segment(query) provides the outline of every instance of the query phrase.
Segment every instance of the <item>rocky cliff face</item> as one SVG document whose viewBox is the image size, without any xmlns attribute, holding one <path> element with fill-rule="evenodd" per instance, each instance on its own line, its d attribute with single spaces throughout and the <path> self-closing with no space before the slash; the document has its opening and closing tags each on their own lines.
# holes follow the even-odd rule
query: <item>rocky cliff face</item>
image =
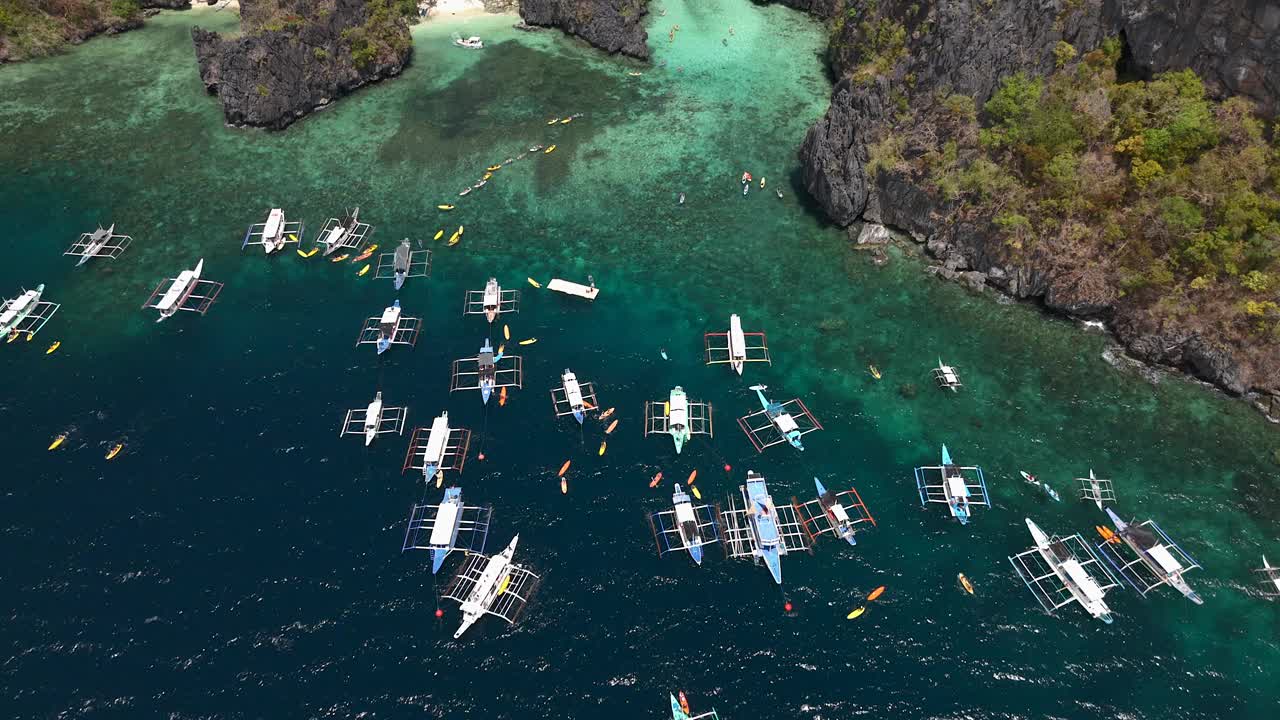
<svg viewBox="0 0 1280 720">
<path fill-rule="evenodd" d="M 1054 48 L 1060 40 L 1079 48 L 1095 48 L 1107 37 L 1118 37 L 1126 44 L 1121 69 L 1141 76 L 1190 66 L 1216 95 L 1243 94 L 1274 116 L 1280 97 L 1280 7 L 1274 0 L 1192 0 L 1176 3 L 1142 0 L 983 0 L 937 3 L 914 0 L 836 0 L 833 11 L 823 0 L 777 0 L 833 19 L 829 61 L 837 78 L 829 111 L 808 133 L 800 151 L 806 188 L 835 222 L 845 227 L 861 221 L 888 224 L 910 233 L 939 262 L 938 273 L 981 286 L 987 284 L 1020 298 L 1039 300 L 1051 309 L 1072 315 L 1105 317 L 1129 352 L 1147 361 L 1178 367 L 1235 394 L 1258 393 L 1259 406 L 1280 408 L 1280 346 L 1272 340 L 1248 342 L 1159 318 L 1136 303 L 1125 300 L 1113 281 L 1072 254 L 1070 247 L 1048 241 L 1015 262 L 989 217 L 957 217 L 949 203 L 910 174 L 890 169 L 869 173 L 870 150 L 906 111 L 928 114 L 947 94 L 969 95 L 980 109 L 1004 77 L 1019 71 L 1041 76 L 1055 68 Z M 866 20 L 875 25 L 882 18 L 886 30 L 901 28 L 902 33 L 867 31 Z"/>
<path fill-rule="evenodd" d="M 401 8 L 389 0 L 241 0 L 242 34 L 228 39 L 197 27 L 192 32 L 200 75 L 209 93 L 219 96 L 227 123 L 281 129 L 314 110 L 366 84 L 399 74 L 411 55 L 411 39 Z"/>
<path fill-rule="evenodd" d="M 45 2 L 41 0 L 8 0 L 0 3 L 0 64 L 52 54 L 69 45 L 76 45 L 100 34 L 112 35 L 141 27 L 143 23 L 143 10 L 159 8 L 174 9 L 186 9 L 190 7 L 190 0 L 61 0 L 57 2 Z"/>
<path fill-rule="evenodd" d="M 520 14 L 525 23 L 532 25 L 556 27 L 571 35 L 577 36 L 594 46 L 610 53 L 619 53 L 645 60 L 649 57 L 644 19 L 647 14 L 649 0 L 520 0 Z"/>
</svg>

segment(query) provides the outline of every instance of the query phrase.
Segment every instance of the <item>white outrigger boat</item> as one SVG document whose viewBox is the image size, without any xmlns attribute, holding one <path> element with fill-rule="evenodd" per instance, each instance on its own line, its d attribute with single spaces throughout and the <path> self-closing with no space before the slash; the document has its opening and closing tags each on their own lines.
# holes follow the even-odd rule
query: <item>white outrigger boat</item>
<svg viewBox="0 0 1280 720">
<path fill-rule="evenodd" d="M 384 406 L 381 391 L 377 391 L 374 400 L 364 409 L 348 409 L 339 437 L 350 435 L 364 435 L 366 448 L 374 441 L 378 435 L 391 433 L 402 434 L 407 418 L 407 407 Z"/>
<path fill-rule="evenodd" d="M 91 233 L 83 233 L 63 255 L 80 257 L 77 267 L 86 263 L 89 259 L 97 257 L 104 257 L 114 260 L 128 247 L 132 240 L 130 236 L 114 233 L 115 223 L 106 228 L 100 226 Z"/>
<path fill-rule="evenodd" d="M 467 291 L 464 304 L 463 315 L 484 315 L 489 323 L 493 323 L 499 314 L 518 312 L 520 295 L 520 290 L 502 290 L 496 278 L 490 277 L 483 290 L 475 291 Z"/>
<path fill-rule="evenodd" d="M 347 215 L 342 218 L 329 218 L 321 230 L 319 244 L 323 246 L 323 256 L 327 256 L 340 249 L 359 249 L 372 231 L 372 226 L 359 220 L 359 207 L 357 206 Z"/>
<path fill-rule="evenodd" d="M 446 488 L 442 501 L 436 505 L 415 504 L 412 508 L 402 552 L 413 549 L 430 551 L 432 557 L 433 575 L 438 572 L 449 554 L 454 550 L 483 553 L 492 513 L 492 506 L 468 506 L 463 504 L 461 487 Z"/>
<path fill-rule="evenodd" d="M 799 512 L 805 528 L 812 540 L 823 534 L 829 533 L 844 540 L 851 546 L 857 545 L 856 534 L 864 523 L 869 523 L 873 528 L 877 524 L 855 488 L 834 494 L 830 492 L 816 476 L 814 480 L 818 497 L 800 505 L 793 497 L 793 504 Z"/>
<path fill-rule="evenodd" d="M 191 311 L 204 315 L 220 293 L 223 287 L 222 283 L 202 279 L 203 259 L 200 259 L 194 269 L 181 271 L 177 277 L 163 281 L 152 294 L 143 308 L 151 308 L 159 310 L 159 316 L 156 322 L 160 322 L 174 315 L 179 311 Z"/>
<path fill-rule="evenodd" d="M 1199 606 L 1204 600 L 1185 582 L 1184 574 L 1201 566 L 1179 546 L 1152 520 L 1137 524 L 1127 523 L 1108 507 L 1105 511 L 1116 528 L 1114 532 L 1103 532 L 1103 542 L 1096 547 L 1126 582 L 1144 597 L 1151 591 L 1161 585 L 1169 585 Z M 1129 548 L 1135 558 L 1129 560 L 1122 556 L 1119 550 L 1121 543 Z"/>
<path fill-rule="evenodd" d="M 702 563 L 704 546 L 718 541 L 719 530 L 712 507 L 706 504 L 694 506 L 689 495 L 676 483 L 672 497 L 673 509 L 650 514 L 649 519 L 660 557 L 672 551 L 686 550 L 697 565 Z"/>
<path fill-rule="evenodd" d="M 594 409 L 599 406 L 592 382 L 580 382 L 572 371 L 566 368 L 562 376 L 562 387 L 552 389 L 553 406 L 556 417 L 572 415 L 580 425 L 584 422 L 586 410 Z"/>
<path fill-rule="evenodd" d="M 1260 584 L 1262 591 L 1262 596 L 1270 598 L 1280 598 L 1280 568 L 1270 565 L 1264 554 L 1262 557 L 1262 567 L 1254 570 L 1261 575 Z"/>
<path fill-rule="evenodd" d="M 482 401 L 486 405 L 494 390 L 509 387 L 522 388 L 523 372 L 521 356 L 506 356 L 502 350 L 495 352 L 490 340 L 486 338 L 478 354 L 473 357 L 455 360 L 452 369 L 450 392 L 477 389 L 481 391 Z"/>
<path fill-rule="evenodd" d="M 938 466 L 926 466 L 915 468 L 915 475 L 922 504 L 939 503 L 947 505 L 950 513 L 963 525 L 968 523 L 974 506 L 989 506 L 989 498 L 982 469 L 976 466 L 959 466 L 954 464 L 947 448 L 942 445 L 942 464 Z"/>
<path fill-rule="evenodd" d="M 491 557 L 478 553 L 468 552 L 466 562 L 442 596 L 459 602 L 463 617 L 454 639 L 461 637 L 474 623 L 486 614 L 493 615 L 514 624 L 532 597 L 540 581 L 540 577 L 512 560 L 519 536 L 517 534 L 503 551 Z"/>
<path fill-rule="evenodd" d="M 1046 611 L 1052 615 L 1057 609 L 1077 602 L 1092 616 L 1108 624 L 1112 623 L 1111 611 L 1104 599 L 1106 591 L 1120 585 L 1079 534 L 1063 538 L 1047 536 L 1029 517 L 1026 523 L 1035 544 L 1032 548 L 1009 558 L 1015 570 Z M 1100 572 L 1097 578 L 1089 573 L 1089 566 Z"/>
<path fill-rule="evenodd" d="M 395 290 L 400 290 L 406 279 L 416 277 L 428 277 L 431 267 L 431 253 L 430 249 L 413 250 L 409 239 L 405 237 L 393 252 L 380 253 L 378 261 L 378 265 L 375 271 L 375 279 L 393 279 Z"/>
<path fill-rule="evenodd" d="M 759 453 L 769 447 L 785 442 L 802 452 L 804 448 L 801 438 L 806 434 L 823 428 L 800 399 L 794 398 L 784 403 L 770 402 L 763 393 L 768 387 L 764 385 L 754 385 L 749 388 L 757 393 L 762 409 L 739 418 L 738 423 Z M 764 423 L 760 422 L 755 418 L 764 418 Z"/>
<path fill-rule="evenodd" d="M 304 234 L 304 227 L 301 221 L 286 222 L 282 208 L 273 208 L 269 212 L 265 222 L 250 225 L 246 232 L 242 245 L 242 250 L 250 245 L 259 245 L 263 247 L 266 254 L 281 250 L 288 244 L 292 243 L 296 244 L 300 243 Z"/>
<path fill-rule="evenodd" d="M 1115 497 L 1112 480 L 1097 478 L 1091 468 L 1087 478 L 1076 478 L 1081 493 L 1080 500 L 1094 502 L 1099 510 L 1104 510 L 1104 502 L 1115 502 Z"/>
<path fill-rule="evenodd" d="M 963 386 L 959 378 L 957 369 L 953 366 L 945 365 L 939 357 L 938 366 L 932 370 L 933 376 L 939 388 L 946 389 L 956 392 Z"/>
<path fill-rule="evenodd" d="M 402 474 L 411 469 L 421 471 L 425 482 L 430 482 L 434 475 L 437 481 L 437 487 L 442 481 L 444 471 L 456 471 L 460 473 L 464 467 L 471 434 L 469 430 L 460 428 L 450 428 L 447 411 L 434 419 L 430 428 L 420 427 L 414 429 L 402 469 Z"/>
<path fill-rule="evenodd" d="M 743 332 L 740 317 L 736 314 L 731 314 L 729 331 L 725 332 L 709 332 L 704 334 L 704 343 L 707 365 L 718 364 L 728 364 L 740 377 L 743 373 L 744 364 L 750 362 L 763 362 L 771 365 L 771 358 L 764 332 Z"/>
<path fill-rule="evenodd" d="M 704 434 L 713 437 L 712 406 L 708 403 L 689 401 L 682 387 L 677 385 L 671 392 L 667 401 L 647 401 L 645 410 L 646 416 L 645 435 L 658 434 L 669 434 L 673 439 L 677 454 L 681 454 L 684 444 L 694 435 Z"/>
<path fill-rule="evenodd" d="M 0 336 L 7 337 L 7 342 L 11 342 L 23 334 L 30 340 L 40 331 L 52 316 L 60 308 L 60 304 L 41 300 L 46 285 L 41 284 L 32 290 L 25 290 L 17 297 L 5 300 L 0 308 Z"/>
<path fill-rule="evenodd" d="M 415 346 L 421 326 L 421 319 L 402 315 L 402 309 L 397 298 L 390 307 L 385 308 L 381 316 L 367 318 L 357 339 L 356 346 L 374 344 L 379 356 L 393 345 L 402 345 Z"/>
<path fill-rule="evenodd" d="M 765 564 L 777 584 L 782 584 L 781 557 L 790 552 L 811 551 L 811 538 L 800 521 L 794 505 L 776 505 L 768 491 L 765 479 L 753 471 L 748 471 L 746 484 L 740 487 L 740 498 L 728 497 L 729 509 L 721 513 L 726 551 L 730 558 L 749 558 Z"/>
</svg>

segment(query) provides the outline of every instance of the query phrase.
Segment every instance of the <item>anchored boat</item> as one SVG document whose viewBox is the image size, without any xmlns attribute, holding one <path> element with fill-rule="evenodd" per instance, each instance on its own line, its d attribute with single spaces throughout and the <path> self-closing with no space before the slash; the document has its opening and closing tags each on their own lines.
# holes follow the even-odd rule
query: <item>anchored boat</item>
<svg viewBox="0 0 1280 720">
<path fill-rule="evenodd" d="M 922 505 L 933 503 L 946 504 L 951 515 L 962 524 L 967 524 L 972 515 L 972 509 L 976 506 L 990 506 L 982 468 L 975 466 L 959 466 L 954 464 L 947 448 L 942 445 L 942 465 L 918 467 L 914 470 Z"/>
<path fill-rule="evenodd" d="M 731 314 L 729 332 L 709 332 L 704 334 L 704 343 L 707 365 L 718 364 L 728 364 L 740 377 L 743 373 L 744 364 L 750 362 L 764 362 L 771 365 L 771 358 L 767 344 L 767 339 L 764 332 L 743 332 L 740 317 L 736 314 Z"/>
<path fill-rule="evenodd" d="M 1133 554 L 1135 559 L 1128 560 L 1121 554 L 1119 545 L 1106 540 L 1096 547 L 1127 582 L 1144 597 L 1152 590 L 1161 585 L 1170 585 L 1198 606 L 1204 601 L 1185 581 L 1184 574 L 1201 566 L 1183 550 L 1152 520 L 1137 524 L 1127 523 L 1109 508 L 1104 508 L 1116 529 L 1114 533 Z"/>
<path fill-rule="evenodd" d="M 365 439 L 365 447 L 369 446 L 379 434 L 402 434 L 407 418 L 407 407 L 384 406 L 381 391 L 377 391 L 374 400 L 364 409 L 348 409 L 339 437 L 350 435 L 363 435 Z"/>
<path fill-rule="evenodd" d="M 711 408 L 710 403 L 690 402 L 681 386 L 676 386 L 671 392 L 666 402 L 650 401 L 646 403 L 646 426 L 645 435 L 656 434 L 669 434 L 673 439 L 677 454 L 681 452 L 685 443 L 694 435 L 700 434 L 713 435 Z"/>
<path fill-rule="evenodd" d="M 125 250 L 132 241 L 131 237 L 114 233 L 115 223 L 106 228 L 98 227 L 91 233 L 83 233 L 63 255 L 80 257 L 76 267 L 83 265 L 90 259 L 96 257 L 104 257 L 114 260 Z"/>
<path fill-rule="evenodd" d="M 598 403 L 595 394 L 593 384 L 589 382 L 580 382 L 572 371 L 566 368 L 562 376 L 562 386 L 551 391 L 553 402 L 553 407 L 556 417 L 571 415 L 581 424 L 585 421 L 585 410 L 597 407 Z"/>
<path fill-rule="evenodd" d="M 1052 614 L 1058 609 L 1072 603 L 1079 603 L 1091 616 L 1109 624 L 1113 623 L 1111 612 L 1104 598 L 1107 590 L 1120 585 L 1078 533 L 1065 538 L 1050 537 L 1028 517 L 1026 523 L 1035 544 L 1032 548 L 1009 558 L 1019 576 L 1048 613 Z M 1088 571 L 1091 566 L 1098 574 L 1097 578 Z"/>
<path fill-rule="evenodd" d="M 467 291 L 464 306 L 463 315 L 484 315 L 491 325 L 499 314 L 519 312 L 520 290 L 502 290 L 496 278 L 490 277 L 487 282 L 484 289 L 479 291 Z"/>
<path fill-rule="evenodd" d="M 156 322 L 160 322 L 174 315 L 179 311 L 190 311 L 205 314 L 220 292 L 224 284 L 201 279 L 204 259 L 200 259 L 194 269 L 181 271 L 177 277 L 165 281 L 160 284 L 143 307 L 156 309 L 160 312 Z"/>
<path fill-rule="evenodd" d="M 835 493 L 830 492 L 816 476 L 814 480 L 818 496 L 817 499 L 796 505 L 806 529 L 813 538 L 828 532 L 844 540 L 850 545 L 857 545 L 856 535 L 862 523 L 869 523 L 873 528 L 876 523 L 856 489 Z"/>
<path fill-rule="evenodd" d="M 442 412 L 440 416 L 434 419 L 430 427 L 419 427 L 414 429 L 402 469 L 402 473 L 412 469 L 420 471 L 426 483 L 436 476 L 438 484 L 442 479 L 444 470 L 461 472 L 465 464 L 471 433 L 466 429 L 449 427 L 448 412 Z"/>
<path fill-rule="evenodd" d="M 494 390 L 511 387 L 522 388 L 522 357 L 505 355 L 502 351 L 495 352 L 490 340 L 487 337 L 478 354 L 474 357 L 455 360 L 453 365 L 450 391 L 480 389 L 483 401 L 486 405 Z"/>
<path fill-rule="evenodd" d="M 737 419 L 739 424 L 759 453 L 774 445 L 786 442 L 799 451 L 803 451 L 802 436 L 810 432 L 822 429 L 821 425 L 798 397 L 783 403 L 775 403 L 768 400 L 762 392 L 768 388 L 764 385 L 753 385 L 750 389 L 755 391 L 763 409 Z M 766 419 L 762 425 L 756 418 Z"/>
<path fill-rule="evenodd" d="M 705 504 L 694 506 L 688 494 L 677 484 L 672 497 L 673 509 L 650 514 L 649 519 L 660 556 L 676 550 L 686 550 L 697 565 L 701 565 L 703 557 L 703 546 L 718 541 L 719 529 L 712 507 Z"/>
<path fill-rule="evenodd" d="M 432 573 L 437 574 L 450 553 L 455 550 L 483 553 L 492 512 L 492 506 L 468 506 L 463 504 L 461 487 L 446 488 L 442 501 L 434 505 L 413 505 L 402 552 L 412 549 L 430 551 L 432 559 Z"/>
<path fill-rule="evenodd" d="M 780 558 L 789 552 L 810 550 L 810 536 L 800 521 L 795 507 L 791 505 L 777 506 L 768 491 L 765 478 L 749 470 L 745 486 L 740 486 L 741 506 L 737 498 L 729 497 L 729 509 L 721 514 L 727 552 L 730 557 L 739 558 L 749 557 L 765 564 L 777 584 L 782 582 Z"/>
<path fill-rule="evenodd" d="M 518 534 L 501 553 L 490 557 L 479 553 L 468 553 L 466 562 L 442 596 L 459 602 L 463 617 L 460 626 L 453 636 L 456 640 L 478 620 L 486 614 L 497 616 L 513 624 L 527 605 L 541 580 L 539 576 L 513 562 L 512 558 L 518 541 Z"/>
</svg>

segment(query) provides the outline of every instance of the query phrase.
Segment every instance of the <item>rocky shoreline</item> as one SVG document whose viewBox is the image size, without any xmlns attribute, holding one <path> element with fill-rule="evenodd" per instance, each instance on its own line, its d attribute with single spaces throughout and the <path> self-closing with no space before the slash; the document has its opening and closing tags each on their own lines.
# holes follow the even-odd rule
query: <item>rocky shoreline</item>
<svg viewBox="0 0 1280 720">
<path fill-rule="evenodd" d="M 1043 77 L 1060 61 L 1053 52 L 1060 41 L 1082 48 L 1094 48 L 1111 36 L 1123 40 L 1125 70 L 1139 76 L 1190 66 L 1216 96 L 1245 95 L 1270 114 L 1277 112 L 1278 78 L 1267 76 L 1263 69 L 1280 65 L 1280 44 L 1265 29 L 1280 26 L 1280 12 L 1261 1 L 1198 0 L 1177 13 L 1136 0 L 1077 0 L 1073 2 L 1002 0 L 979 12 L 962 4 L 924 8 L 909 0 L 880 0 L 875 20 L 901 30 L 901 54 L 882 72 L 866 75 L 867 66 L 885 59 L 884 45 L 869 44 L 865 29 L 846 16 L 846 0 L 777 0 L 832 21 L 829 61 L 836 80 L 829 111 L 808 133 L 800 150 L 805 187 L 832 220 L 849 231 L 852 239 L 864 234 L 863 223 L 889 226 L 911 236 L 936 262 L 933 272 L 976 289 L 988 287 L 1070 317 L 1103 319 L 1129 354 L 1145 362 L 1175 368 L 1251 402 L 1273 420 L 1280 417 L 1280 343 L 1265 338 L 1245 344 L 1188 323 L 1172 322 L 1125 298 L 1101 273 L 1093 272 L 1066 250 L 1047 242 L 1044 251 L 1017 258 L 1007 248 L 991 218 L 964 215 L 915 174 L 893 167 L 876 169 L 872 151 L 905 113 L 934 113 L 944 93 L 972 96 L 979 108 L 993 94 L 1001 78 L 1019 71 Z"/>
<path fill-rule="evenodd" d="M 519 11 L 523 23 L 532 26 L 555 27 L 570 35 L 580 38 L 595 47 L 611 54 L 618 53 L 646 61 L 650 54 L 647 42 L 647 32 L 644 26 L 650 0 L 520 0 Z"/>
<path fill-rule="evenodd" d="M 219 97 L 227 123 L 237 126 L 252 126 L 278 130 L 364 85 L 398 75 L 410 59 L 412 48 L 407 21 L 389 1 L 369 2 L 362 0 L 240 0 L 242 33 L 229 39 L 195 26 L 191 29 L 200 76 L 208 92 Z"/>
<path fill-rule="evenodd" d="M 153 16 L 159 9 L 187 10 L 191 8 L 191 0 L 135 0 L 131 3 L 110 3 L 97 0 L 80 0 L 79 4 L 74 3 L 56 8 L 37 6 L 29 14 L 12 16 L 7 23 L 0 23 L 0 65 L 55 53 L 69 45 L 74 46 L 100 35 L 113 35 L 143 27 L 145 17 Z M 23 33 L 41 37 L 19 37 Z"/>
</svg>

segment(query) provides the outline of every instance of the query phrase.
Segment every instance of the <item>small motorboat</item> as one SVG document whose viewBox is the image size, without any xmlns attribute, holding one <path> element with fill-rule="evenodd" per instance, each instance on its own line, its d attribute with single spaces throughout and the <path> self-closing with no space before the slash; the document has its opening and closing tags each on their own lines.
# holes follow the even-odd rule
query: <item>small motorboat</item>
<svg viewBox="0 0 1280 720">
<path fill-rule="evenodd" d="M 477 36 L 472 36 L 465 39 L 458 37 L 454 37 L 454 44 L 457 46 L 469 49 L 481 49 L 484 47 L 481 38 Z"/>
</svg>

